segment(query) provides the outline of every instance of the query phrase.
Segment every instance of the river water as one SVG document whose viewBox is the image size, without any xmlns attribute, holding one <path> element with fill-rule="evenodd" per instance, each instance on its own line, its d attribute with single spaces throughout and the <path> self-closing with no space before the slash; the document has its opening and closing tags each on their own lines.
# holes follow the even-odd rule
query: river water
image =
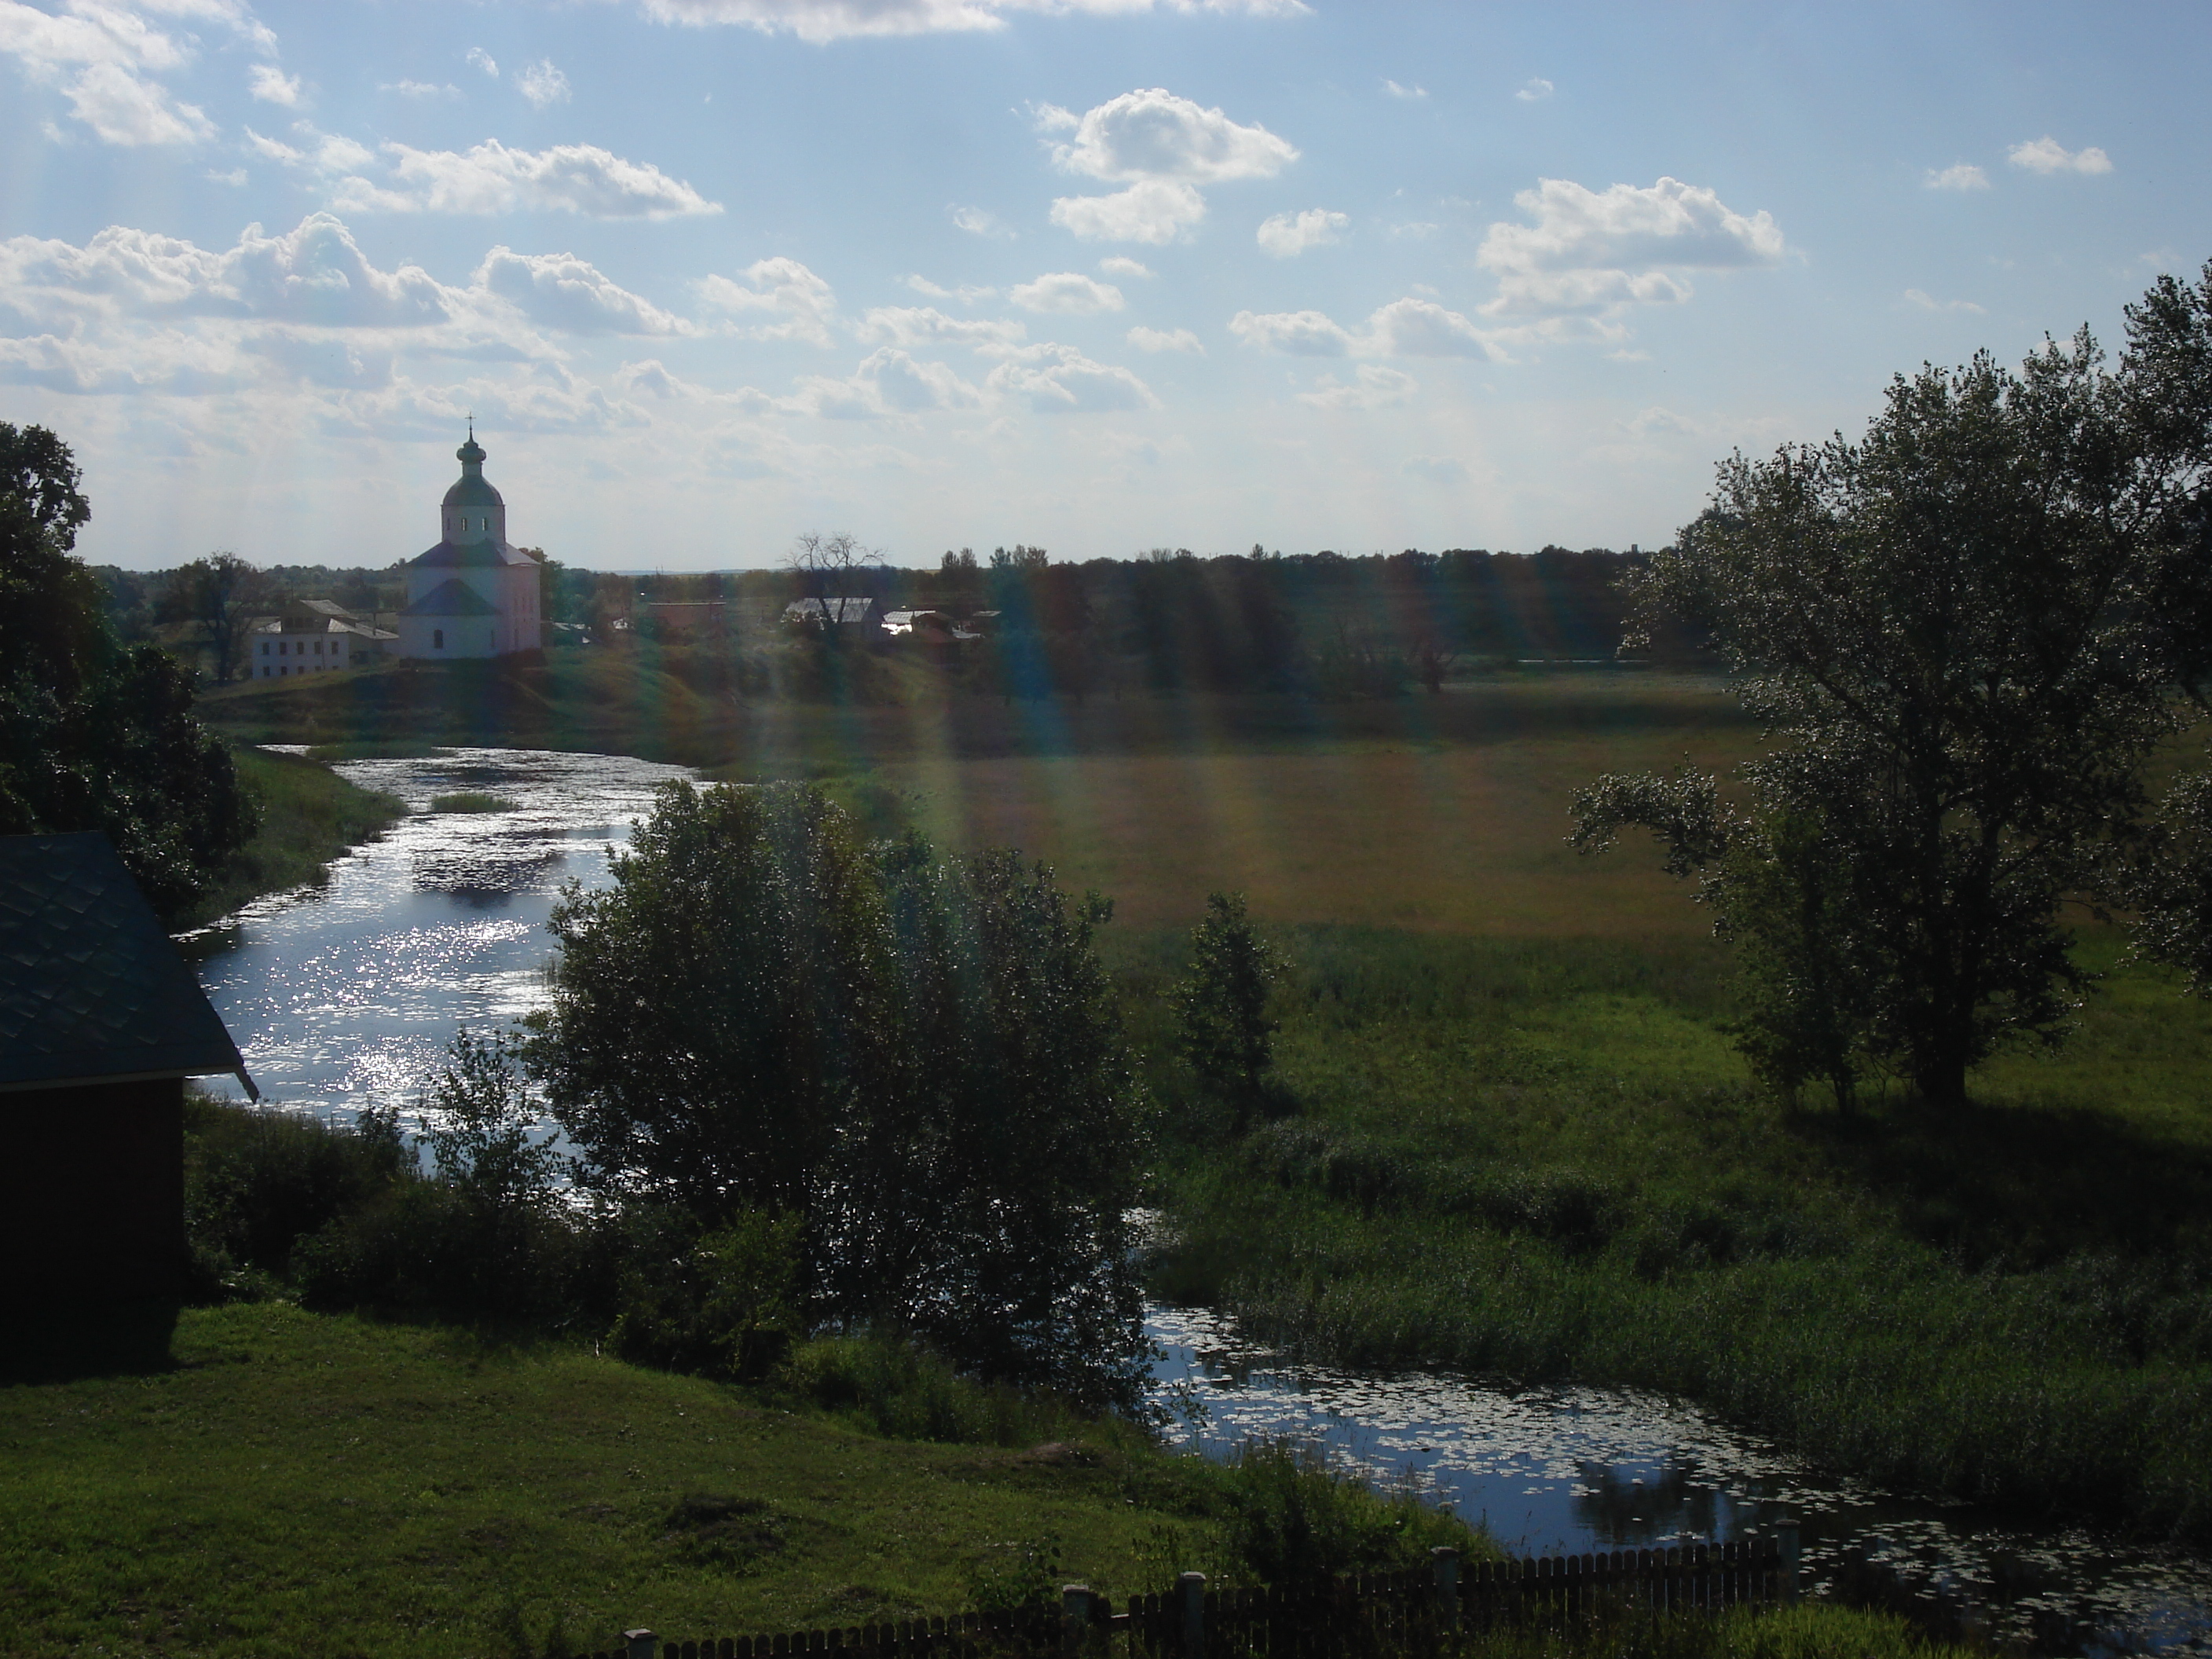
<svg viewBox="0 0 2212 1659">
<path fill-rule="evenodd" d="M 1257 1436 L 1310 1440 L 1339 1464 L 1387 1483 L 1408 1483 L 1483 1523 L 1515 1553 L 1640 1547 L 1753 1536 L 1786 1516 L 1799 1522 L 1808 1590 L 1892 1595 L 1938 1607 L 1997 1639 L 2055 1653 L 2212 1654 L 2212 1564 L 2182 1553 L 2123 1544 L 2092 1533 L 1881 1492 L 1819 1471 L 1674 1399 L 1634 1390 L 1514 1383 L 1422 1373 L 1386 1376 L 1296 1363 L 1246 1338 L 1219 1312 L 1157 1307 L 1149 1318 L 1164 1401 L 1200 1402 L 1179 1431 L 1213 1455 Z M 205 987 L 270 1102 L 343 1121 L 372 1103 L 412 1116 L 457 1028 L 495 1026 L 541 1004 L 552 944 L 545 925 L 562 884 L 605 885 L 611 850 L 624 842 L 659 784 L 684 770 L 617 757 L 459 748 L 425 759 L 343 762 L 345 776 L 406 800 L 414 815 L 333 866 L 327 885 L 263 899 L 186 941 Z M 509 804 L 496 812 L 428 811 L 438 794 L 482 791 Z"/>
</svg>

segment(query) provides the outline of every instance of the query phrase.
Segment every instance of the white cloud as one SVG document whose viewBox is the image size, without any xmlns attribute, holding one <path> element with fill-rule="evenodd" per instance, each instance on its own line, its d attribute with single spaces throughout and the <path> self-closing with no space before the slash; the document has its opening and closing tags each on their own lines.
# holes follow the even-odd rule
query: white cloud
<svg viewBox="0 0 2212 1659">
<path fill-rule="evenodd" d="M 1426 300 L 1403 298 L 1377 309 L 1368 319 L 1362 351 L 1389 356 L 1495 356 L 1486 337 L 1464 316 Z"/>
<path fill-rule="evenodd" d="M 823 347 L 831 343 L 830 325 L 836 315 L 836 304 L 831 286 L 799 261 L 780 257 L 760 259 L 741 273 L 738 281 L 712 274 L 697 284 L 702 298 L 721 310 L 741 315 L 766 311 L 779 319 L 742 331 L 750 337 L 763 339 L 797 339 Z"/>
<path fill-rule="evenodd" d="M 248 145 L 264 158 L 327 179 L 352 173 L 375 162 L 375 152 L 344 136 L 322 133 L 307 121 L 295 122 L 292 132 L 302 142 L 299 147 L 265 137 L 249 126 L 245 130 Z"/>
<path fill-rule="evenodd" d="M 1353 344 L 1352 334 L 1321 311 L 1256 314 L 1248 310 L 1237 313 L 1229 322 L 1231 331 L 1249 346 L 1299 356 L 1334 356 L 1348 355 Z"/>
<path fill-rule="evenodd" d="M 496 61 L 480 46 L 471 46 L 465 55 L 465 61 L 471 66 L 479 70 L 489 77 L 498 78 L 500 72 Z"/>
<path fill-rule="evenodd" d="M 1158 407 L 1158 401 L 1141 380 L 1125 368 L 1097 363 L 1072 347 L 1042 342 L 1010 355 L 992 372 L 988 383 L 993 390 L 1026 399 L 1033 411 L 1043 414 L 1108 412 Z"/>
<path fill-rule="evenodd" d="M 1073 143 L 1053 146 L 1054 162 L 1065 170 L 1109 182 L 1172 179 L 1197 185 L 1275 176 L 1300 154 L 1291 144 L 1259 125 L 1243 126 L 1229 119 L 1219 108 L 1207 109 L 1159 88 L 1127 93 L 1087 112 L 1075 123 Z M 1053 125 L 1059 125 L 1067 112 L 1052 109 Z"/>
<path fill-rule="evenodd" d="M 1517 100 L 1526 102 L 1540 101 L 1551 96 L 1555 90 L 1554 84 L 1547 79 L 1540 76 L 1528 78 L 1514 94 Z"/>
<path fill-rule="evenodd" d="M 1156 274 L 1140 261 L 1126 256 L 1114 255 L 1099 260 L 1099 268 L 1107 274 L 1131 279 L 1151 280 Z"/>
<path fill-rule="evenodd" d="M 947 289 L 916 274 L 902 278 L 904 285 L 915 292 L 933 299 L 957 299 L 964 304 L 973 304 L 983 300 L 995 298 L 998 293 L 995 288 L 987 286 L 963 285 L 957 289 Z"/>
<path fill-rule="evenodd" d="M 491 249 L 474 276 L 475 285 L 505 300 L 532 320 L 574 334 L 672 335 L 690 331 L 683 321 L 616 284 L 587 262 L 572 254 L 522 255 L 501 246 Z"/>
<path fill-rule="evenodd" d="M 702 198 L 688 183 L 671 178 L 649 163 L 633 162 L 591 145 L 559 145 L 538 152 L 508 149 L 493 139 L 465 152 L 419 150 L 397 143 L 382 146 L 392 161 L 389 179 L 381 182 L 358 176 L 342 180 L 332 200 L 342 210 L 489 214 L 519 211 L 565 211 L 593 217 L 653 219 L 720 213 L 721 207 Z"/>
<path fill-rule="evenodd" d="M 1442 227 L 1435 222 L 1406 222 L 1389 226 L 1389 234 L 1393 239 L 1413 240 L 1425 240 L 1437 232 Z"/>
<path fill-rule="evenodd" d="M 1984 170 L 1978 165 L 1960 161 L 1941 170 L 1929 169 L 1923 180 L 1927 188 L 1958 191 L 1990 189 L 1990 181 Z"/>
<path fill-rule="evenodd" d="M 1256 349 L 1304 356 L 1498 357 L 1490 337 L 1463 315 L 1426 300 L 1407 297 L 1377 308 L 1358 331 L 1349 330 L 1319 311 L 1271 313 L 1238 313 L 1230 322 L 1231 331 L 1243 343 Z"/>
<path fill-rule="evenodd" d="M 249 72 L 249 93 L 254 99 L 286 107 L 299 107 L 302 98 L 302 82 L 298 76 L 286 76 L 276 65 L 266 63 L 253 65 Z"/>
<path fill-rule="evenodd" d="M 1934 312 L 1960 312 L 1986 315 L 1985 308 L 1979 304 L 1966 301 L 1939 301 L 1924 291 L 1916 289 L 1907 289 L 1903 295 L 1906 302 L 1920 309 Z"/>
<path fill-rule="evenodd" d="M 2017 144 L 2007 153 L 2011 164 L 2045 175 L 2068 172 L 2083 174 L 2101 174 L 2112 171 L 2112 163 L 2101 148 L 2091 147 L 2070 152 L 2047 134 L 2042 138 Z"/>
<path fill-rule="evenodd" d="M 1348 215 L 1315 208 L 1293 214 L 1277 214 L 1261 222 L 1255 237 L 1261 250 L 1276 258 L 1291 258 L 1311 247 L 1337 243 L 1349 223 Z"/>
<path fill-rule="evenodd" d="M 1300 15 L 1309 10 L 1301 0 L 639 0 L 642 11 L 657 21 L 698 26 L 719 24 L 748 27 L 766 33 L 789 33 L 814 45 L 851 37 L 990 30 L 1004 27 L 1006 13 L 1018 11 L 1117 15 L 1162 10 L 1180 13 L 1200 11 L 1265 18 Z"/>
<path fill-rule="evenodd" d="M 1042 275 L 1031 282 L 1010 288 L 1007 297 L 1014 304 L 1030 312 L 1085 316 L 1124 309 L 1124 298 L 1120 289 L 1079 273 L 1064 272 Z"/>
<path fill-rule="evenodd" d="M 216 128 L 198 106 L 175 100 L 161 84 L 144 79 L 120 64 L 104 62 L 88 65 L 66 88 L 74 115 L 108 143 L 131 147 L 198 143 L 214 136 Z"/>
<path fill-rule="evenodd" d="M 1170 243 L 1181 233 L 1201 222 L 1206 210 L 1201 193 L 1192 185 L 1176 181 L 1142 181 L 1120 192 L 1099 197 L 1056 198 L 1050 211 L 1051 221 L 1083 240 L 1134 242 L 1157 246 Z"/>
<path fill-rule="evenodd" d="M 1406 86 L 1390 79 L 1385 79 L 1382 85 L 1388 94 L 1394 98 L 1403 100 L 1416 100 L 1425 99 L 1428 95 L 1426 89 L 1418 85 Z"/>
<path fill-rule="evenodd" d="M 248 173 L 243 167 L 222 172 L 209 171 L 204 175 L 210 181 L 235 187 L 243 187 L 248 181 Z"/>
<path fill-rule="evenodd" d="M 380 83 L 378 90 L 390 92 L 411 100 L 424 100 L 434 98 L 458 98 L 461 95 L 459 88 L 449 84 L 432 83 L 404 79 L 392 83 Z"/>
<path fill-rule="evenodd" d="M 1735 269 L 1774 265 L 1785 252 L 1783 234 L 1765 210 L 1747 217 L 1727 208 L 1712 191 L 1663 177 L 1650 188 L 1620 184 L 1597 192 L 1569 180 L 1548 179 L 1516 196 L 1516 204 L 1536 220 L 1533 226 L 1499 222 L 1489 226 L 1476 262 L 1498 276 L 1499 295 L 1482 309 L 1490 313 L 1602 315 L 1626 303 L 1686 301 L 1692 289 L 1676 272 L 1694 269 Z"/>
<path fill-rule="evenodd" d="M 910 416 L 933 410 L 978 407 L 982 401 L 981 393 L 945 363 L 919 361 L 903 350 L 886 346 L 872 354 L 846 379 L 810 375 L 800 381 L 798 395 L 774 404 L 783 411 L 835 419 L 864 420 L 890 416 Z"/>
<path fill-rule="evenodd" d="M 554 103 L 568 101 L 571 96 L 571 88 L 565 74 L 548 59 L 542 58 L 525 68 L 516 78 L 515 87 L 534 107 L 541 110 Z"/>
<path fill-rule="evenodd" d="M 1407 475 L 1441 484 L 1465 483 L 1468 477 L 1468 468 L 1457 458 L 1422 455 L 1407 458 L 1400 470 Z"/>
<path fill-rule="evenodd" d="M 1297 400 L 1312 407 L 1364 411 L 1407 401 L 1418 388 L 1418 381 L 1404 372 L 1377 365 L 1364 364 L 1358 367 L 1354 380 L 1340 383 L 1334 375 L 1323 374 L 1317 380 L 1316 391 L 1297 394 Z"/>
<path fill-rule="evenodd" d="M 1017 344 L 1026 337 L 1026 327 L 1017 319 L 955 319 L 933 307 L 874 307 L 865 313 L 855 331 L 862 340 L 886 340 L 894 344 L 907 347 L 925 344 L 958 344 L 976 347 Z"/>
<path fill-rule="evenodd" d="M 951 222 L 957 228 L 968 233 L 986 238 L 1012 240 L 1015 234 L 989 211 L 977 207 L 951 204 L 946 209 Z"/>
<path fill-rule="evenodd" d="M 1196 335 L 1188 329 L 1177 329 L 1170 332 L 1139 325 L 1129 330 L 1127 336 L 1127 343 L 1136 349 L 1151 353 L 1172 352 L 1205 356 L 1205 349 Z"/>
</svg>

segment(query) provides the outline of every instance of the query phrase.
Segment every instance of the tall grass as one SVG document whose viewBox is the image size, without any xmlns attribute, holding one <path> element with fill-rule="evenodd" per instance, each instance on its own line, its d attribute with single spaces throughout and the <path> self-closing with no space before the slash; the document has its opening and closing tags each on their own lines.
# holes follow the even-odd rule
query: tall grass
<svg viewBox="0 0 2212 1659">
<path fill-rule="evenodd" d="M 1302 1111 L 1224 1150 L 1200 1112 L 1184 1118 L 1191 1148 L 1167 1182 L 1182 1243 L 1164 1283 L 1179 1295 L 1224 1299 L 1259 1328 L 1346 1364 L 1405 1364 L 1652 1386 L 1690 1395 L 1826 1462 L 1899 1486 L 2118 1516 L 2145 1529 L 2212 1536 L 2212 1128 L 2202 1109 L 2206 1013 L 2127 969 L 2087 1012 L 2079 1048 L 2063 1070 L 2018 1061 L 1990 1068 L 1976 1108 L 1935 1116 L 1893 1097 L 1856 1120 L 1761 1097 L 1727 1043 L 1725 964 L 1695 948 L 1444 940 L 1337 930 L 1294 936 L 1304 965 L 1285 1000 L 1280 1071 Z M 2135 1056 L 2124 1089 L 2100 1085 L 2097 1048 Z M 2113 967 L 2112 943 L 2092 941 L 2092 960 Z"/>
<path fill-rule="evenodd" d="M 261 807 L 261 824 L 254 837 L 230 857 L 215 888 L 202 898 L 185 920 L 185 926 L 200 926 L 228 914 L 256 896 L 321 880 L 329 863 L 350 848 L 375 836 L 407 811 L 404 803 L 386 793 L 361 789 L 313 760 L 242 746 L 233 752 L 240 772 Z"/>
</svg>

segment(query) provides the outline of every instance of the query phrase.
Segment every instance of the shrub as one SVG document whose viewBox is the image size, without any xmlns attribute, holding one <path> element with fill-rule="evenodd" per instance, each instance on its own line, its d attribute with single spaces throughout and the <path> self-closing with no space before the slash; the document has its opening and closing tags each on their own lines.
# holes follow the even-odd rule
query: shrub
<svg viewBox="0 0 2212 1659">
<path fill-rule="evenodd" d="M 1486 1538 L 1446 1511 L 1431 1507 L 1410 1492 L 1385 1494 L 1331 1471 L 1313 1446 L 1271 1438 L 1247 1443 L 1224 1472 L 1224 1544 L 1235 1574 L 1269 1583 L 1284 1583 L 1328 1574 L 1402 1569 L 1427 1564 L 1432 1547 L 1449 1545 L 1475 1559 L 1496 1553 Z"/>
<path fill-rule="evenodd" d="M 361 1128 L 349 1130 L 271 1109 L 252 1109 L 195 1095 L 187 1097 L 185 1117 L 186 1230 L 198 1262 L 203 1295 L 214 1296 L 217 1286 L 244 1271 L 280 1278 L 289 1276 L 297 1244 L 400 1181 L 411 1164 L 392 1116 L 364 1112 Z"/>
<path fill-rule="evenodd" d="M 608 1340 L 625 1359 L 738 1380 L 758 1380 L 780 1363 L 799 1328 L 796 1312 L 799 1218 L 746 1210 L 724 1225 L 702 1233 L 680 1212 L 655 1208 L 627 1218 L 629 1253 L 619 1288 L 620 1308 Z"/>
</svg>

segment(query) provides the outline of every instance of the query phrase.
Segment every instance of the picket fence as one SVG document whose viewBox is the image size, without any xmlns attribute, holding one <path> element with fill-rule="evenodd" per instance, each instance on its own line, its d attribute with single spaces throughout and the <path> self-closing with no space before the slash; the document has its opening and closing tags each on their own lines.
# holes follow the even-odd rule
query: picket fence
<svg viewBox="0 0 2212 1659">
<path fill-rule="evenodd" d="M 1796 1597 L 1797 1565 L 1794 1527 L 1778 1536 L 1719 1546 L 1462 1564 L 1455 1549 L 1435 1549 L 1430 1569 L 1327 1577 L 1261 1588 L 1207 1588 L 1203 1574 L 1184 1573 L 1174 1592 L 1130 1598 L 1122 1611 L 1079 1583 L 1066 1586 L 1060 1602 L 837 1629 L 672 1641 L 644 1629 L 626 1632 L 621 1645 L 589 1659 L 805 1659 L 833 1653 L 842 1659 L 1111 1659 L 1117 1640 L 1126 1659 L 1334 1659 L 1336 1655 L 1443 1653 L 1458 1631 L 1501 1617 L 1540 1611 L 1574 1613 L 1607 1604 L 1654 1609 L 1708 1608 Z"/>
</svg>

